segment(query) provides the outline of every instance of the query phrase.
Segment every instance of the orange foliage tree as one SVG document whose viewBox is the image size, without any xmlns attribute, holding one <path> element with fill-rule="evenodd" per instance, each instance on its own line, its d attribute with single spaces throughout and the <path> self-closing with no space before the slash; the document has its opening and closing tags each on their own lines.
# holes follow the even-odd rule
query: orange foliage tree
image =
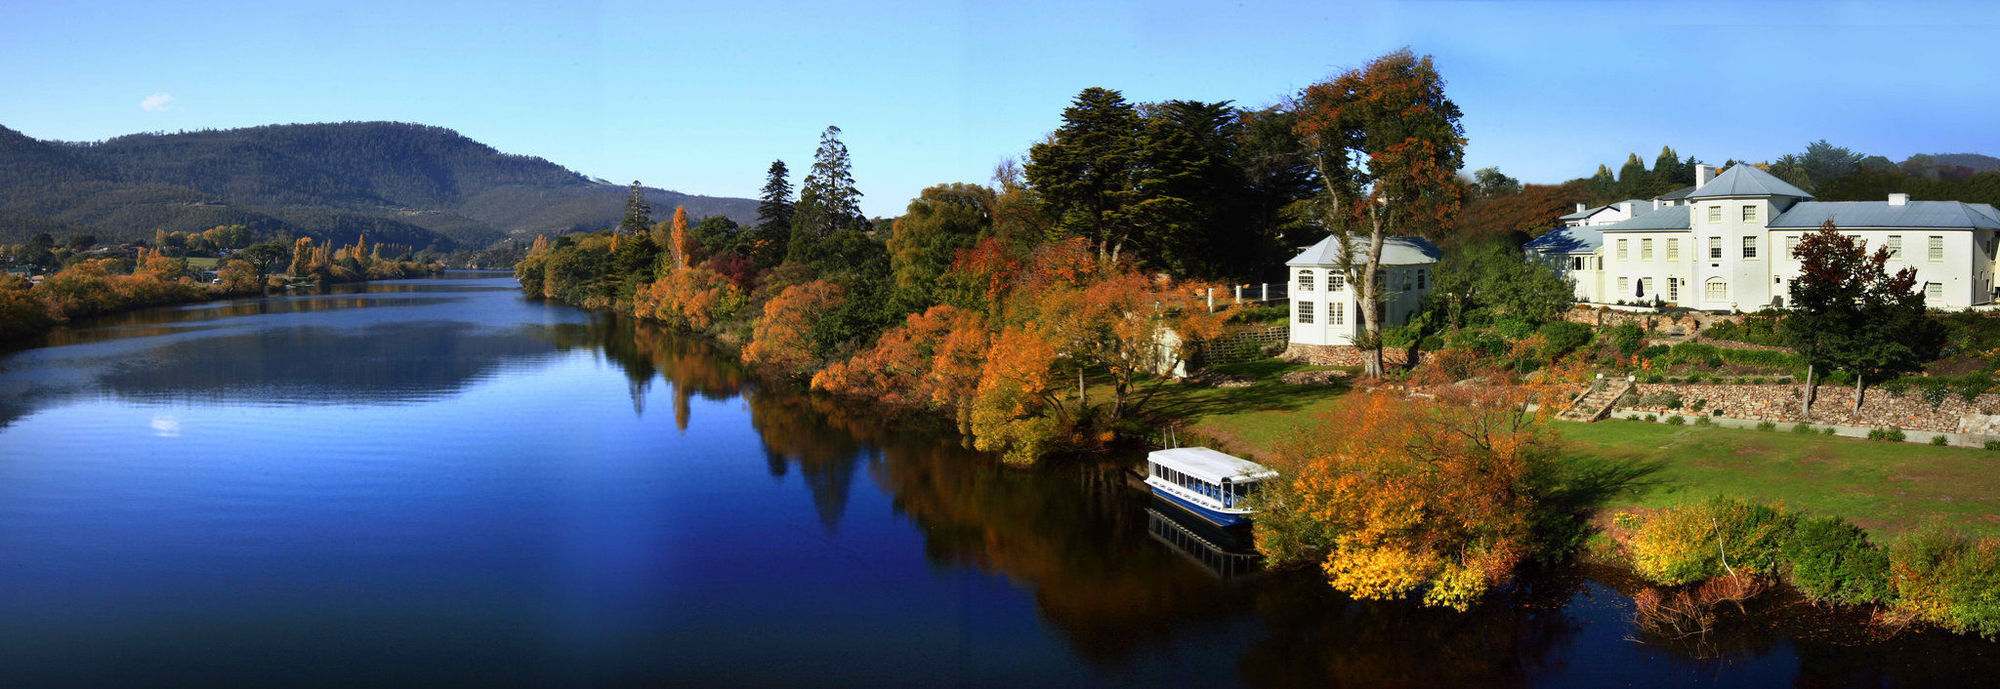
<svg viewBox="0 0 2000 689">
<path fill-rule="evenodd" d="M 818 362 L 821 356 L 813 331 L 820 318 L 829 311 L 844 302 L 845 296 L 840 286 L 822 280 L 787 287 L 765 304 L 761 318 L 754 328 L 751 342 L 746 346 L 743 355 L 745 362 L 793 374 L 802 373 Z"/>
<path fill-rule="evenodd" d="M 705 330 L 715 323 L 732 318 L 748 302 L 745 293 L 725 276 L 711 270 L 697 267 L 676 270 L 641 288 L 634 295 L 634 312 L 637 317 L 660 320 L 687 330 Z"/>
<path fill-rule="evenodd" d="M 1346 400 L 1305 427 L 1284 450 L 1277 466 L 1283 477 L 1270 485 L 1256 527 L 1258 548 L 1275 561 L 1318 559 L 1330 586 L 1361 599 L 1402 598 L 1421 591 L 1425 604 L 1466 609 L 1495 584 L 1504 582 L 1531 551 L 1538 490 L 1559 451 L 1558 442 L 1537 416 L 1522 411 L 1520 400 L 1502 392 L 1465 393 L 1431 402 L 1381 394 L 1360 395 Z"/>
</svg>

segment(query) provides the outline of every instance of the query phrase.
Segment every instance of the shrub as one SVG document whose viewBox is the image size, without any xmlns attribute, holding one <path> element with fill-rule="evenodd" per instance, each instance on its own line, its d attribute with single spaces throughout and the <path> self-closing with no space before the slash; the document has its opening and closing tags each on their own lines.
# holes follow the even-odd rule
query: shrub
<svg viewBox="0 0 2000 689">
<path fill-rule="evenodd" d="M 1934 525 L 1909 534 L 1896 542 L 1889 552 L 1891 580 L 1896 594 L 1893 608 L 1901 616 L 1938 625 L 1953 631 L 1976 634 L 1989 639 L 2000 638 L 2000 543 L 1990 539 L 1971 541 Z"/>
<path fill-rule="evenodd" d="M 1836 434 L 1836 428 L 1829 426 L 1821 429 L 1822 435 L 1827 436 L 1832 436 Z"/>
<path fill-rule="evenodd" d="M 1683 425 L 1686 423 L 1686 419 L 1679 415 L 1673 415 L 1666 419 L 1666 424 L 1677 426 Z"/>
<path fill-rule="evenodd" d="M 1706 399 L 1696 399 L 1690 403 L 1689 408 L 1694 411 L 1701 411 L 1706 404 Z"/>
<path fill-rule="evenodd" d="M 1647 422 L 1655 422 L 1658 418 L 1656 414 L 1648 414 L 1644 417 Z"/>
<path fill-rule="evenodd" d="M 1796 434 L 1807 435 L 1817 434 L 1818 430 L 1806 423 L 1799 423 L 1792 428 L 1792 432 Z"/>
<path fill-rule="evenodd" d="M 1637 353 L 1642 347 L 1644 343 L 1644 331 L 1636 325 L 1628 323 L 1614 327 L 1611 331 L 1611 341 L 1622 354 L 1631 355 Z"/>
<path fill-rule="evenodd" d="M 1642 577 L 1661 585 L 1685 585 L 1733 573 L 1754 576 L 1774 576 L 1781 572 L 1783 544 L 1790 538 L 1795 518 L 1769 506 L 1732 499 L 1716 498 L 1705 502 L 1687 503 L 1666 509 L 1647 521 L 1636 533 L 1632 542 L 1633 564 Z"/>
<path fill-rule="evenodd" d="M 1935 446 L 1948 446 L 1948 438 L 1942 434 L 1934 434 L 1928 444 Z"/>
<path fill-rule="evenodd" d="M 1641 421 L 1641 416 L 1635 413 L 1628 415 L 1627 420 L 1630 421 Z"/>
<path fill-rule="evenodd" d="M 1891 427 L 1887 428 L 1876 428 L 1869 431 L 1867 437 L 1870 440 L 1894 442 L 1903 442 L 1906 438 L 1904 433 L 1899 427 Z"/>
<path fill-rule="evenodd" d="M 1710 417 L 1705 415 L 1703 416 L 1697 416 L 1694 423 L 1698 426 L 1711 426 L 1713 423 Z"/>
<path fill-rule="evenodd" d="M 1592 328 L 1583 324 L 1566 321 L 1552 321 L 1541 326 L 1537 332 L 1543 339 L 1542 356 L 1553 360 L 1569 353 L 1589 343 L 1593 335 Z"/>
<path fill-rule="evenodd" d="M 1493 330 L 1500 335 L 1510 340 L 1518 340 L 1523 339 L 1535 333 L 1536 329 L 1534 325 L 1522 319 L 1508 317 L 1496 319 L 1492 325 Z"/>
<path fill-rule="evenodd" d="M 1996 384 L 1990 374 L 1983 372 L 1975 372 L 1961 377 L 1951 386 L 1967 404 L 1974 402 L 1978 396 L 1991 390 Z"/>
<path fill-rule="evenodd" d="M 1951 395 L 1951 389 L 1947 381 L 1938 380 L 1934 381 L 1928 381 L 1922 385 L 1922 399 L 1934 410 L 1938 409 L 1941 405 Z"/>
<path fill-rule="evenodd" d="M 1647 346 L 1638 353 L 1638 357 L 1646 359 L 1656 359 L 1667 355 L 1670 351 L 1669 345 L 1660 344 Z"/>
<path fill-rule="evenodd" d="M 1783 548 L 1784 556 L 1790 563 L 1788 581 L 1810 600 L 1854 605 L 1886 601 L 1891 595 L 1888 554 L 1870 542 L 1865 531 L 1851 523 L 1836 517 L 1801 519 Z"/>
<path fill-rule="evenodd" d="M 1991 451 L 2000 451 L 2000 441 L 1990 440 L 1984 443 L 1984 449 Z"/>
<path fill-rule="evenodd" d="M 1771 432 L 1776 430 L 1776 425 L 1774 422 L 1766 421 L 1761 421 L 1756 426 L 1756 430 L 1761 431 Z"/>
</svg>

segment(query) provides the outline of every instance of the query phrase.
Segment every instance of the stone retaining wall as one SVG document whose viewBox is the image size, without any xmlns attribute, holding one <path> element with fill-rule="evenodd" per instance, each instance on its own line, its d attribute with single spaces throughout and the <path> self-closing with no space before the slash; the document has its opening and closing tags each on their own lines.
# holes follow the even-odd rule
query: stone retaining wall
<svg viewBox="0 0 2000 689">
<path fill-rule="evenodd" d="M 1360 366 L 1365 364 L 1367 352 L 1350 345 L 1313 345 L 1294 342 L 1290 344 L 1280 358 L 1315 365 L 1342 366 Z M 1401 348 L 1386 348 L 1383 352 L 1385 366 L 1400 366 L 1405 364 L 1407 352 Z"/>
<path fill-rule="evenodd" d="M 1933 409 L 1918 390 L 1906 390 L 1898 394 L 1879 388 L 1867 390 L 1861 410 L 1852 412 L 1852 388 L 1821 385 L 1814 403 L 1811 423 L 1845 425 L 1952 433 L 1993 434 L 2000 428 L 2000 394 L 1982 394 L 1969 403 L 1955 393 Z M 1799 410 L 1802 385 L 1639 384 L 1619 407 L 1664 415 L 1692 416 L 1717 413 L 1732 418 L 1789 423 L 1806 422 Z M 1680 409 L 1668 409 L 1658 404 L 1639 404 L 1637 400 L 1666 391 L 1678 392 L 1682 397 Z M 1702 403 L 1699 411 L 1692 409 L 1697 400 Z"/>
<path fill-rule="evenodd" d="M 1601 327 L 1611 327 L 1624 324 L 1634 324 L 1650 332 L 1666 332 L 1678 327 L 1688 334 L 1696 333 L 1714 324 L 1727 321 L 1742 324 L 1744 315 L 1713 314 L 1704 312 L 1682 312 L 1674 314 L 1625 311 L 1578 306 L 1565 313 L 1564 320 Z"/>
</svg>

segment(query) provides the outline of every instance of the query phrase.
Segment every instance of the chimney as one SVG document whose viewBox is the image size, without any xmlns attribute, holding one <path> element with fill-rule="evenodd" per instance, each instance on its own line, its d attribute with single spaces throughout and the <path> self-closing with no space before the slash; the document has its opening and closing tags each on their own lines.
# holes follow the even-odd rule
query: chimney
<svg viewBox="0 0 2000 689">
<path fill-rule="evenodd" d="M 1627 218 L 1635 217 L 1635 204 L 1629 202 L 1625 202 L 1620 204 Z"/>
<path fill-rule="evenodd" d="M 1582 212 L 1586 210 L 1586 205 L 1579 201 L 1576 205 L 1576 212 Z"/>
<path fill-rule="evenodd" d="M 1659 198 L 1652 198 L 1652 210 L 1659 210 L 1661 202 Z"/>
<path fill-rule="evenodd" d="M 1714 176 L 1714 168 L 1705 164 L 1698 164 L 1695 168 L 1695 188 L 1699 189 L 1707 183 Z"/>
<path fill-rule="evenodd" d="M 1909 194 L 1905 193 L 1892 193 L 1888 195 L 1888 205 L 1893 206 L 1907 206 L 1909 199 Z"/>
</svg>

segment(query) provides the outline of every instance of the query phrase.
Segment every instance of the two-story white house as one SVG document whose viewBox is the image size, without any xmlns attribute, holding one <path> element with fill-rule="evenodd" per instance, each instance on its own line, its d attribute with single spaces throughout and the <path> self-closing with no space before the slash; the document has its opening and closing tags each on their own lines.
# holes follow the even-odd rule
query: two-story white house
<svg viewBox="0 0 2000 689">
<path fill-rule="evenodd" d="M 1791 252 L 1801 238 L 1831 220 L 1842 233 L 1857 236 L 1871 248 L 1888 247 L 1891 271 L 1914 267 L 1929 307 L 1960 309 L 1994 302 L 1996 232 L 2000 232 L 2000 212 L 1989 205 L 1944 201 L 1911 201 L 1906 194 L 1892 194 L 1881 202 L 1818 202 L 1808 193 L 1752 165 L 1736 165 L 1710 179 L 1705 165 L 1697 169 L 1697 185 L 1637 208 L 1627 218 L 1600 225 L 1567 226 L 1553 230 L 1525 246 L 1528 253 L 1575 280 L 1578 300 L 1600 304 L 1668 304 L 1707 310 L 1749 310 L 1784 306 L 1800 265 Z"/>
<path fill-rule="evenodd" d="M 1290 341 L 1295 344 L 1327 346 L 1351 346 L 1364 327 L 1357 291 L 1348 283 L 1339 265 L 1341 247 L 1338 238 L 1330 236 L 1301 252 L 1286 264 L 1290 273 L 1288 294 L 1291 302 Z M 1436 264 L 1442 255 L 1438 248 L 1420 237 L 1393 237 L 1384 239 L 1377 282 L 1382 298 L 1379 305 L 1383 326 L 1404 325 L 1418 310 L 1423 299 L 1434 288 Z M 1358 261 L 1366 259 L 1367 243 L 1364 238 L 1351 248 Z"/>
</svg>

